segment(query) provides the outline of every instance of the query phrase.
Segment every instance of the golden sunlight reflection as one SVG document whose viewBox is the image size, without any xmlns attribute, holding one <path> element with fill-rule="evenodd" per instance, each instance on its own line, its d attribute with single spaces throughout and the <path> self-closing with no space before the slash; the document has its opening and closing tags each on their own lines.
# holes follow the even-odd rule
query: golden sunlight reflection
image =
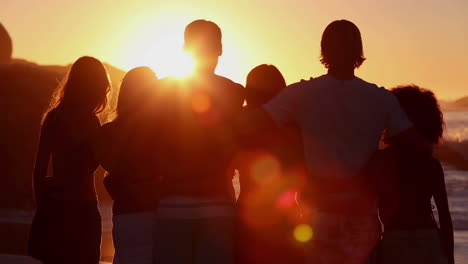
<svg viewBox="0 0 468 264">
<path fill-rule="evenodd" d="M 286 190 L 278 196 L 276 203 L 278 208 L 281 209 L 290 209 L 296 205 L 296 197 L 297 191 L 293 190 Z"/>
<path fill-rule="evenodd" d="M 134 35 L 129 38 L 128 42 L 125 46 L 130 50 L 128 57 L 125 59 L 126 63 L 126 68 L 130 69 L 139 66 L 143 65 L 151 67 L 156 73 L 159 78 L 171 76 L 182 78 L 187 76 L 193 71 L 194 63 L 192 57 L 183 51 L 183 36 L 185 25 L 185 21 L 179 21 L 171 19 L 155 20 L 150 22 L 146 21 L 143 26 L 136 27 Z"/>
<path fill-rule="evenodd" d="M 198 113 L 205 113 L 209 111 L 211 107 L 211 102 L 210 98 L 206 95 L 202 93 L 197 93 L 192 96 L 192 110 Z"/>
<path fill-rule="evenodd" d="M 305 243 L 311 240 L 313 236 L 313 232 L 312 228 L 308 225 L 304 224 L 299 224 L 301 225 L 297 225 L 294 230 L 294 236 L 297 241 Z"/>
</svg>

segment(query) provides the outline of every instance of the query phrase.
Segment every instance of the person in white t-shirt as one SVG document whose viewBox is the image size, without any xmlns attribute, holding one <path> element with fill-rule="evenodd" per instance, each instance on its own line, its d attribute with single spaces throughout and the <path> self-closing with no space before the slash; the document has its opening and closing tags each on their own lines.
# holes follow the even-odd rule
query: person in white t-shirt
<svg viewBox="0 0 468 264">
<path fill-rule="evenodd" d="M 377 149 L 383 132 L 408 145 L 408 151 L 423 151 L 425 144 L 416 132 L 394 96 L 390 91 L 356 77 L 354 72 L 364 61 L 362 41 L 359 29 L 351 22 L 344 20 L 337 20 L 328 25 L 323 34 L 321 44 L 321 62 L 328 69 L 328 73 L 317 78 L 292 84 L 260 109 L 239 118 L 239 129 L 250 130 L 271 125 L 282 126 L 290 123 L 300 128 L 304 144 L 304 151 L 310 185 L 302 196 L 312 208 L 313 216 L 307 220 L 313 231 L 313 237 L 307 244 L 308 263 L 363 263 L 368 259 L 380 236 L 380 224 L 378 220 L 376 200 L 372 192 L 361 176 L 366 164 Z"/>
</svg>

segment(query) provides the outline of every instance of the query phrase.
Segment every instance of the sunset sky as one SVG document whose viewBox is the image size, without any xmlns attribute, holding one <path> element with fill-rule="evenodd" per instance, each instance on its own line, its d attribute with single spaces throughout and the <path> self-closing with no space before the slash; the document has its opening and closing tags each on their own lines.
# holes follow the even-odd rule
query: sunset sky
<svg viewBox="0 0 468 264">
<path fill-rule="evenodd" d="M 126 70 L 142 65 L 151 66 L 160 77 L 180 73 L 186 65 L 185 58 L 182 54 L 183 31 L 186 24 L 195 19 L 202 18 L 216 22 L 223 31 L 224 53 L 220 61 L 218 73 L 243 84 L 248 71 L 257 65 L 265 63 L 276 65 L 285 76 L 288 83 L 323 74 L 325 70 L 318 61 L 321 34 L 328 23 L 337 19 L 350 19 L 360 28 L 363 38 L 365 55 L 368 59 L 356 73 L 360 77 L 386 87 L 407 83 L 414 83 L 433 90 L 443 99 L 454 99 L 468 94 L 468 0 L 432 0 L 418 1 L 396 0 L 389 1 L 369 0 L 234 0 L 230 1 L 214 0 L 184 1 L 132 0 L 1 0 L 0 19 L 14 40 L 14 57 L 26 59 L 43 64 L 69 64 L 81 55 L 91 55 Z"/>
</svg>

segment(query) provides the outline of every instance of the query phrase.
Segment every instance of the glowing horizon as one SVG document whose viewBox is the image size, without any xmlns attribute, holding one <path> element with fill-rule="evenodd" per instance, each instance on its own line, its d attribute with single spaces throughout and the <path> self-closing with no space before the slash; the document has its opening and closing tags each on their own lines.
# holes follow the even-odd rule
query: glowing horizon
<svg viewBox="0 0 468 264">
<path fill-rule="evenodd" d="M 289 84 L 327 72 L 318 60 L 321 34 L 328 23 L 341 18 L 352 20 L 360 29 L 363 37 L 365 55 L 368 59 L 356 73 L 359 77 L 386 87 L 402 84 L 413 83 L 432 90 L 442 99 L 455 99 L 468 94 L 468 63 L 468 23 L 468 2 L 460 0 L 441 1 L 429 0 L 422 5 L 399 0 L 377 3 L 371 0 L 347 1 L 298 0 L 293 2 L 277 0 L 239 1 L 224 1 L 204 0 L 188 5 L 182 0 L 165 1 L 151 0 L 138 0 L 131 2 L 121 0 L 83 1 L 60 0 L 28 1 L 4 0 L 0 12 L 3 24 L 12 36 L 14 45 L 14 57 L 27 59 L 42 64 L 70 64 L 82 55 L 94 56 L 103 61 L 125 70 L 144 65 L 152 67 L 160 78 L 170 75 L 183 75 L 190 69 L 190 61 L 182 50 L 184 27 L 191 21 L 201 18 L 216 22 L 223 30 L 223 55 L 220 59 L 217 73 L 244 85 L 247 73 L 258 64 L 272 64 L 278 67 Z"/>
</svg>

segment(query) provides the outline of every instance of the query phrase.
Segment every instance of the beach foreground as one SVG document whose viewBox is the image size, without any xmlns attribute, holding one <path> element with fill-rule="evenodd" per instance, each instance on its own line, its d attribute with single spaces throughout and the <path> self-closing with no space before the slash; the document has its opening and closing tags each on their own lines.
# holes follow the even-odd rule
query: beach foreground
<svg viewBox="0 0 468 264">
<path fill-rule="evenodd" d="M 455 259 L 457 264 L 463 264 L 468 263 L 468 231 L 455 231 Z M 26 256 L 12 255 L 0 255 L 0 264 L 39 264 L 41 263 L 31 258 Z M 100 262 L 100 264 L 109 264 L 112 262 Z"/>
</svg>

